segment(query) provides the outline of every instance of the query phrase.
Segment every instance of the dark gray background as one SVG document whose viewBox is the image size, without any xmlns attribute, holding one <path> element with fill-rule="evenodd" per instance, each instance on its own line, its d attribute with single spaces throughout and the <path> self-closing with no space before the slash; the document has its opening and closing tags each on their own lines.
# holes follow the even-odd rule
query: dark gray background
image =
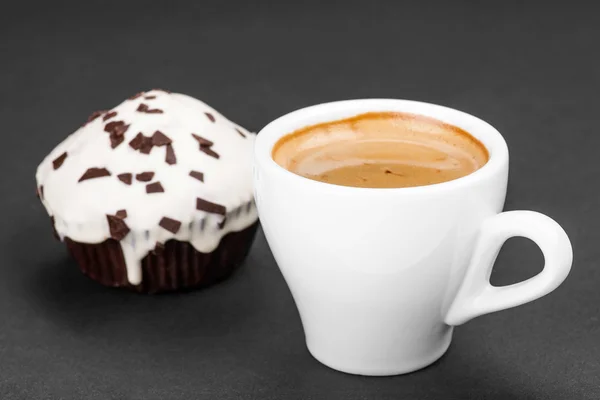
<svg viewBox="0 0 600 400">
<path fill-rule="evenodd" d="M 0 12 L 0 121 L 2 130 L 0 256 L 0 399 L 15 399 L 587 399 L 600 399 L 600 243 L 598 235 L 599 147 L 600 30 L 597 11 L 584 3 L 477 5 L 466 2 L 356 2 L 321 4 L 315 1 L 295 5 L 192 1 L 160 7 L 144 2 L 61 5 L 53 1 L 44 5 L 14 4 Z M 60 244 L 53 239 L 47 217 L 35 196 L 34 170 L 46 153 L 97 109 L 109 108 L 133 93 L 158 86 L 198 97 L 249 129 L 258 130 L 274 118 L 295 109 L 320 102 L 359 97 L 408 98 L 443 104 L 472 113 L 494 124 L 505 136 L 511 153 L 511 174 L 506 209 L 535 209 L 559 220 L 573 241 L 575 258 L 572 274 L 558 290 L 543 299 L 518 308 L 478 318 L 457 329 L 450 350 L 439 362 L 420 372 L 393 378 L 356 377 L 335 372 L 317 363 L 306 351 L 297 310 L 261 233 L 245 265 L 231 280 L 205 291 L 177 295 L 143 296 L 101 287 L 81 275 Z M 542 268 L 540 251 L 526 239 L 511 239 L 502 251 L 491 281 L 505 285 L 531 276 Z"/>
</svg>

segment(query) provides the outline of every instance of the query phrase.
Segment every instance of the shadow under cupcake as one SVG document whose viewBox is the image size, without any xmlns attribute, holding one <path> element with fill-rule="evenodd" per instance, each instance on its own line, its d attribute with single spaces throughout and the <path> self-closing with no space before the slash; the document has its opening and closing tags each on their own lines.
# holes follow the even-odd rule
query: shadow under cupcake
<svg viewBox="0 0 600 400">
<path fill-rule="evenodd" d="M 50 215 L 57 237 L 65 242 L 70 252 L 86 275 L 107 286 L 130 288 L 140 292 L 151 293 L 205 287 L 228 277 L 246 258 L 258 226 L 252 187 L 252 151 L 254 135 L 230 121 L 203 102 L 185 95 L 158 90 L 136 94 L 113 109 L 93 113 L 84 125 L 55 148 L 39 166 L 36 174 L 38 195 Z"/>
</svg>

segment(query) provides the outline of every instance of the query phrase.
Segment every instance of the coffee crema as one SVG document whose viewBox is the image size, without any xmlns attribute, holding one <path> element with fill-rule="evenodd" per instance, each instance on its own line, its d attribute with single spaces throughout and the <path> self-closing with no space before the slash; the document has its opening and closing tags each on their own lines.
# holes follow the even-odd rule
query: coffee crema
<svg viewBox="0 0 600 400">
<path fill-rule="evenodd" d="M 318 124 L 300 129 L 281 138 L 275 145 L 272 152 L 273 160 L 282 167 L 298 175 L 314 180 L 337 185 L 370 188 L 397 188 L 429 185 L 453 180 L 468 175 L 485 165 L 489 159 L 488 151 L 481 142 L 462 129 L 425 116 L 399 112 L 370 112 L 346 119 Z"/>
</svg>

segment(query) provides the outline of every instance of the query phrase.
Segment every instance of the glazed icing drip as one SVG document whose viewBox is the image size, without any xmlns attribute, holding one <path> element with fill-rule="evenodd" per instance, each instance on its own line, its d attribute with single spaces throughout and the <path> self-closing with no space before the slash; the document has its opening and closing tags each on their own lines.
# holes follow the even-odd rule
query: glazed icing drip
<svg viewBox="0 0 600 400">
<path fill-rule="evenodd" d="M 153 246 L 148 246 L 147 244 L 144 246 L 139 245 L 136 247 L 133 240 L 129 243 L 125 241 L 121 241 L 120 243 L 126 267 L 127 271 L 127 277 L 130 284 L 135 285 L 139 285 L 142 281 L 142 275 L 141 260 L 152 250 Z"/>
<path fill-rule="evenodd" d="M 196 250 L 206 253 L 214 251 L 224 234 L 245 229 L 257 220 L 257 212 L 253 203 L 252 176 L 252 151 L 255 135 L 238 126 L 204 103 L 188 96 L 153 89 L 106 112 L 102 112 L 59 144 L 38 167 L 36 177 L 41 199 L 49 215 L 54 218 L 55 228 L 62 241 L 66 237 L 81 243 L 100 243 L 112 237 L 120 241 L 130 284 L 141 284 L 141 260 L 160 243 L 173 239 L 190 242 Z M 198 198 L 219 205 L 227 214 L 204 211 L 196 207 Z M 158 224 L 164 217 L 175 221 L 179 229 L 174 233 Z M 127 216 L 114 219 L 118 211 Z M 112 216 L 112 231 L 106 216 Z M 201 144 L 192 134 L 203 137 Z"/>
</svg>

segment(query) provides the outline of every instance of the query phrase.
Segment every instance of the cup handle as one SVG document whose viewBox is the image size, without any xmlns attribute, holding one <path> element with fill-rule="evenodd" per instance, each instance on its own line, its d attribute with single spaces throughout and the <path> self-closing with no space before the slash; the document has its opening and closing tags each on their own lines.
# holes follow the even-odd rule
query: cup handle
<svg viewBox="0 0 600 400">
<path fill-rule="evenodd" d="M 545 215 L 531 211 L 511 211 L 498 214 L 484 221 L 470 263 L 458 292 L 445 317 L 445 322 L 450 325 L 460 325 L 477 316 L 517 306 L 544 296 L 558 287 L 565 279 L 570 271 L 573 257 L 571 244 L 567 235 L 560 225 Z M 515 236 L 526 237 L 535 242 L 542 251 L 545 262 L 543 270 L 535 276 L 519 283 L 500 287 L 492 286 L 489 281 L 494 263 L 501 247 L 507 239 Z"/>
</svg>

